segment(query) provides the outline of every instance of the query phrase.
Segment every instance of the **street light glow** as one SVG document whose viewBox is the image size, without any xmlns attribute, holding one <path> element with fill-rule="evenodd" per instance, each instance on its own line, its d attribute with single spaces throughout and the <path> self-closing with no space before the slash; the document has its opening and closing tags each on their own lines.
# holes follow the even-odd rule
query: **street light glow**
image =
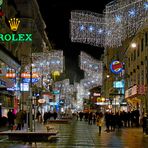
<svg viewBox="0 0 148 148">
<path fill-rule="evenodd" d="M 136 48 L 137 46 L 137 44 L 136 43 L 132 43 L 131 46 L 132 48 Z"/>
</svg>

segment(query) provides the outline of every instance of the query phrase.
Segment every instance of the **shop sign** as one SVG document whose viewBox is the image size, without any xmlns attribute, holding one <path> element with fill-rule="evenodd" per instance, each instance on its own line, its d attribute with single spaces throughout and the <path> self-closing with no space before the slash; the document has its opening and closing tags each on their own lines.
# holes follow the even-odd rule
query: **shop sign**
<svg viewBox="0 0 148 148">
<path fill-rule="evenodd" d="M 0 41 L 5 42 L 6 40 L 6 42 L 10 41 L 19 42 L 32 42 L 32 34 L 28 33 L 17 33 L 19 34 L 15 33 L 10 34 L 8 33 L 4 34 L 0 33 Z M 10 28 L 13 32 L 16 32 L 18 29 L 20 22 L 21 21 L 17 18 L 12 18 L 9 20 Z"/>
<path fill-rule="evenodd" d="M 102 95 L 99 93 L 93 93 L 93 96 L 97 97 Z"/>
<path fill-rule="evenodd" d="M 125 98 L 131 97 L 137 94 L 138 90 L 138 89 L 137 85 L 135 85 L 129 89 L 125 91 Z"/>
<path fill-rule="evenodd" d="M 141 95 L 146 93 L 146 89 L 145 85 L 138 85 L 138 94 L 142 94 Z"/>
<path fill-rule="evenodd" d="M 119 61 L 118 60 L 114 60 L 110 65 L 110 69 L 112 73 L 113 72 L 115 74 L 120 74 L 118 73 L 122 72 L 123 68 L 123 64 Z"/>
<path fill-rule="evenodd" d="M 0 34 L 0 40 L 1 42 L 5 42 L 6 40 L 6 42 L 10 41 L 19 42 L 32 42 L 32 34 L 22 34 L 24 33 L 18 34 L 10 34 L 6 33 L 8 34 Z"/>
<path fill-rule="evenodd" d="M 124 84 L 125 86 L 124 81 L 125 80 L 120 80 L 122 81 L 114 81 L 113 84 L 113 88 L 124 88 Z"/>
<path fill-rule="evenodd" d="M 0 7 L 3 3 L 3 0 L 0 0 Z"/>
</svg>

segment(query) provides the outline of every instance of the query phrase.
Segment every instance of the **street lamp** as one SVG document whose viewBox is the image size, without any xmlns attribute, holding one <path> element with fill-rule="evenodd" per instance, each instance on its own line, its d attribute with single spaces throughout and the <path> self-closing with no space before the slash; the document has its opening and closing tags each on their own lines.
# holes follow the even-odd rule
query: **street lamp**
<svg viewBox="0 0 148 148">
<path fill-rule="evenodd" d="M 136 48 L 137 46 L 137 45 L 134 41 L 131 45 L 132 48 Z"/>
</svg>

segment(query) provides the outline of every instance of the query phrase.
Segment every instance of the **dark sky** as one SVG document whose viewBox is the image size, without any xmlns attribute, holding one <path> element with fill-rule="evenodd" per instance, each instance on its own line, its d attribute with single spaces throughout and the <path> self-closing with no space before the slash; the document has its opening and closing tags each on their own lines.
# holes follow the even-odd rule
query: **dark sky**
<svg viewBox="0 0 148 148">
<path fill-rule="evenodd" d="M 49 40 L 52 44 L 52 46 L 56 49 L 60 49 L 64 51 L 65 61 L 65 74 L 63 74 L 63 78 L 68 78 L 72 81 L 71 82 L 75 81 L 79 82 L 83 77 L 83 72 L 80 70 L 79 65 L 79 57 L 80 51 L 84 51 L 89 54 L 96 59 L 100 59 L 100 57 L 103 52 L 103 48 L 93 46 L 85 44 L 79 43 L 72 43 L 69 36 L 70 32 L 69 26 L 70 26 L 69 22 L 70 18 L 70 12 L 73 10 L 86 10 L 98 13 L 103 13 L 106 4 L 110 2 L 112 0 L 92 0 L 88 1 L 84 0 L 44 0 L 37 0 L 39 5 L 42 16 L 45 22 L 47 27 L 46 30 Z"/>
</svg>

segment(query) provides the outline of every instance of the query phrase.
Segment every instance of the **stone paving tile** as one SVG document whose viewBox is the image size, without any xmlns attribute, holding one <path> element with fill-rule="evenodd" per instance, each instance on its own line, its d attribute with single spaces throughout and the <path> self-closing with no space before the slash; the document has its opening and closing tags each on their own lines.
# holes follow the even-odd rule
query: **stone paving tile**
<svg viewBox="0 0 148 148">
<path fill-rule="evenodd" d="M 8 141 L 2 142 L 1 140 L 0 143 L 0 148 L 147 148 L 148 146 L 148 136 L 143 136 L 142 129 L 143 128 L 125 128 L 120 131 L 106 133 L 104 128 L 103 128 L 101 136 L 99 136 L 98 131 L 98 127 L 95 125 L 88 125 L 88 123 L 83 121 L 75 121 L 69 125 L 65 124 L 61 125 L 56 125 L 59 130 L 58 138 L 57 139 L 50 142 L 44 143 L 32 143 L 32 146 L 27 143 L 16 143 Z"/>
</svg>

